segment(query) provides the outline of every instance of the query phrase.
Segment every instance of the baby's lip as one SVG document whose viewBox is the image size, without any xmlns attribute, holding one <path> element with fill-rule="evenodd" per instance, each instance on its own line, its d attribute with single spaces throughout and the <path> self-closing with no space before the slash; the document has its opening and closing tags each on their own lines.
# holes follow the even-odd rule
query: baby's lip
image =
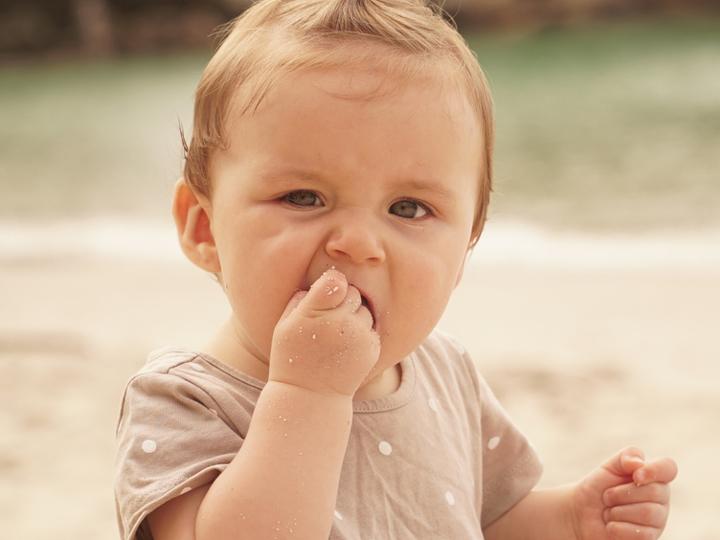
<svg viewBox="0 0 720 540">
<path fill-rule="evenodd" d="M 373 324 L 372 326 L 374 330 L 376 327 L 376 323 L 375 308 L 370 296 L 364 293 L 360 288 L 355 285 L 353 285 L 359 292 L 361 296 L 361 303 L 367 308 L 370 313 L 373 320 Z"/>
</svg>

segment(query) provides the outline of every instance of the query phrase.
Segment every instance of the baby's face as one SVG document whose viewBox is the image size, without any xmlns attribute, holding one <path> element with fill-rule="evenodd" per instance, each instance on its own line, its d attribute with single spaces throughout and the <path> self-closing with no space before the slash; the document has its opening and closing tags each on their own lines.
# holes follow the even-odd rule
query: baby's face
<svg viewBox="0 0 720 540">
<path fill-rule="evenodd" d="M 209 214 L 221 269 L 222 281 L 232 307 L 234 336 L 247 360 L 268 362 L 274 328 L 296 290 L 306 290 L 330 266 L 342 271 L 363 296 L 382 342 L 378 371 L 388 369 L 419 346 L 436 325 L 461 274 L 470 237 L 480 174 L 482 140 L 475 116 L 463 98 L 422 81 L 390 86 L 386 76 L 347 70 L 306 72 L 283 76 L 254 114 L 231 119 L 227 127 L 231 147 L 216 154 L 212 166 L 213 193 Z"/>
</svg>

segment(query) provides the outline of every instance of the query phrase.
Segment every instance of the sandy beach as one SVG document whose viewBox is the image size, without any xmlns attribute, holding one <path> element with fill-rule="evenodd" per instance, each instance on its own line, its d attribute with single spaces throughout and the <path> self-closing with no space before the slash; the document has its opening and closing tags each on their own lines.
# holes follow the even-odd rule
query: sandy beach
<svg viewBox="0 0 720 540">
<path fill-rule="evenodd" d="M 642 447 L 650 457 L 665 454 L 677 459 L 681 472 L 674 486 L 674 503 L 664 540 L 718 540 L 720 529 L 716 516 L 720 493 L 718 456 L 720 442 L 720 272 L 717 268 L 669 268 L 540 266 L 521 261 L 484 260 L 481 255 L 471 261 L 439 327 L 462 339 L 507 410 L 536 445 L 547 467 L 541 488 L 574 480 L 629 443 Z M 120 397 L 126 380 L 143 364 L 148 351 L 170 344 L 197 347 L 229 313 L 221 291 L 212 279 L 178 258 L 126 261 L 120 257 L 68 256 L 45 259 L 18 258 L 0 263 L 0 518 L 4 537 L 28 540 L 117 539 L 112 488 L 114 432 Z"/>
</svg>

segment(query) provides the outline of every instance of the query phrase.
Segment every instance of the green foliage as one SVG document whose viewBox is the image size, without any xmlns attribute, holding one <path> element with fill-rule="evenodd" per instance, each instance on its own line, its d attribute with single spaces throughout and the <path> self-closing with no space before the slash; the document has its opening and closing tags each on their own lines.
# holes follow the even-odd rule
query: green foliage
<svg viewBox="0 0 720 540">
<path fill-rule="evenodd" d="M 187 126 L 191 124 L 192 93 L 208 56 L 198 55 L 169 58 L 155 57 L 115 60 L 105 62 L 7 68 L 0 72 L 0 211 L 2 217 L 43 218 L 75 217 L 96 214 L 149 214 L 167 211 L 171 188 L 180 173 L 181 153 L 178 131 L 179 119 Z"/>
</svg>

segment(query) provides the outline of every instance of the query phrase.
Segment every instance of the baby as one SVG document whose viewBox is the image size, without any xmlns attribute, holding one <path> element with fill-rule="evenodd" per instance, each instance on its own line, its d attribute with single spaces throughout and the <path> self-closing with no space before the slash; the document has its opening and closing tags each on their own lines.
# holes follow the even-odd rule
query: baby
<svg viewBox="0 0 720 540">
<path fill-rule="evenodd" d="M 434 329 L 483 229 L 491 188 L 493 125 L 490 95 L 477 61 L 457 32 L 421 0 L 263 0 L 238 19 L 204 73 L 197 92 L 193 134 L 186 152 L 185 176 L 176 187 L 173 209 L 182 248 L 193 263 L 216 276 L 233 308 L 230 318 L 198 353 L 173 347 L 154 353 L 126 389 L 118 430 L 116 497 L 122 538 L 164 540 L 283 539 L 520 539 L 658 539 L 666 523 L 675 463 L 666 457 L 646 462 L 640 449 L 624 449 L 578 483 L 547 491 L 533 490 L 542 470 L 535 450 L 504 413 L 460 343 Z"/>
</svg>

